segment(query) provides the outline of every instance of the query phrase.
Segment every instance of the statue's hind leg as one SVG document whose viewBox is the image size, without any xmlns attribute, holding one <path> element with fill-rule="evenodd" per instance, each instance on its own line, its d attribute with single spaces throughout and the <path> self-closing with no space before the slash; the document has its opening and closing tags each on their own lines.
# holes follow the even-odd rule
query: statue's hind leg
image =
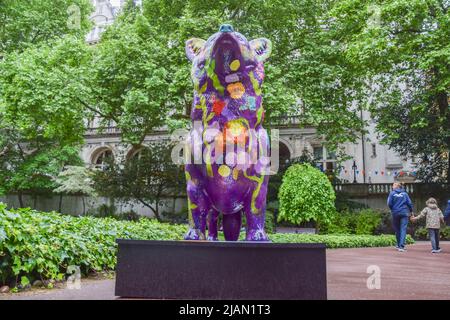
<svg viewBox="0 0 450 320">
<path fill-rule="evenodd" d="M 189 221 L 189 229 L 184 238 L 186 240 L 204 240 L 207 238 L 205 236 L 207 216 L 212 207 L 209 201 L 203 191 L 203 186 L 199 184 L 199 180 L 194 178 L 195 176 L 195 168 L 189 165 L 186 165 L 186 171 L 187 193 L 188 199 Z"/>
<path fill-rule="evenodd" d="M 247 223 L 246 230 L 246 241 L 269 241 L 266 233 L 264 229 L 265 223 L 266 200 L 268 180 L 268 176 L 265 176 L 260 186 L 255 188 L 254 193 L 245 201 L 244 208 L 244 212 L 246 216 Z"/>
</svg>

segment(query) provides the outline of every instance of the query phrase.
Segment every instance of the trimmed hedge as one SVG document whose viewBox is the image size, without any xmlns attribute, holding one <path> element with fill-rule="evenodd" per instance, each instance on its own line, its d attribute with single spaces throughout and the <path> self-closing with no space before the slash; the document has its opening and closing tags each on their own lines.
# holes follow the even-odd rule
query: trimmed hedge
<svg viewBox="0 0 450 320">
<path fill-rule="evenodd" d="M 393 246 L 397 243 L 394 235 L 380 235 L 376 236 L 372 235 L 326 235 L 304 234 L 281 234 L 279 233 L 270 235 L 270 239 L 274 242 L 287 243 L 325 243 L 328 248 L 347 248 L 370 247 L 380 247 Z M 412 244 L 414 241 L 408 234 L 407 239 L 407 244 Z"/>
</svg>

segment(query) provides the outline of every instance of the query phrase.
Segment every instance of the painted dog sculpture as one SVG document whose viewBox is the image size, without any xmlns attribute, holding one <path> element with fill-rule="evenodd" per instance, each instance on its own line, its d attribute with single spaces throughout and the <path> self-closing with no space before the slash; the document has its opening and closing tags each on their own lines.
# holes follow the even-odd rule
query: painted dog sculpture
<svg viewBox="0 0 450 320">
<path fill-rule="evenodd" d="M 185 167 L 189 212 L 190 228 L 185 236 L 185 240 L 205 240 L 206 225 L 208 221 L 208 240 L 217 240 L 218 221 L 219 213 L 223 215 L 223 230 L 226 241 L 236 241 L 240 234 L 242 214 L 245 213 L 247 224 L 246 241 L 268 241 L 264 228 L 268 178 L 267 161 L 262 155 L 269 154 L 269 141 L 267 133 L 263 127 L 264 111 L 262 105 L 261 87 L 264 79 L 264 62 L 271 54 L 271 42 L 264 38 L 248 41 L 242 34 L 235 32 L 231 25 L 221 25 L 220 30 L 206 41 L 196 38 L 186 41 L 186 55 L 192 63 L 191 77 L 194 85 L 194 98 L 191 116 L 194 126 L 189 136 L 188 146 L 195 151 L 198 147 L 204 162 L 187 163 Z"/>
</svg>

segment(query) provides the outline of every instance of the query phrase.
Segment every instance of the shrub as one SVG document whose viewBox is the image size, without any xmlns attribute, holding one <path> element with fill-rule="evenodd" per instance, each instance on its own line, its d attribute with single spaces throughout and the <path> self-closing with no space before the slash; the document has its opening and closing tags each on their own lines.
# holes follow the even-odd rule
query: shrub
<svg viewBox="0 0 450 320">
<path fill-rule="evenodd" d="M 275 220 L 273 212 L 270 210 L 266 210 L 265 217 L 265 224 L 264 228 L 266 232 L 267 233 L 271 234 L 271 233 L 275 232 Z M 245 228 L 247 224 L 246 218 L 246 214 L 242 214 L 242 228 Z M 218 222 L 220 226 L 221 225 L 223 216 L 221 215 L 220 214 Z M 244 238 L 240 239 L 243 240 Z"/>
<path fill-rule="evenodd" d="M 308 164 L 296 164 L 289 167 L 284 176 L 279 193 L 279 202 L 280 206 L 279 211 L 278 221 L 284 220 L 292 223 L 299 224 L 303 222 L 315 221 L 322 223 L 329 223 L 331 219 L 335 214 L 335 206 L 334 208 L 335 195 L 333 187 L 324 173 Z"/>
<path fill-rule="evenodd" d="M 335 215 L 328 224 L 321 224 L 318 226 L 321 234 L 348 234 L 367 235 L 384 234 L 384 232 L 380 232 L 380 230 L 384 230 L 388 227 L 382 226 L 384 215 L 382 211 L 370 209 L 363 209 L 365 210 L 346 212 L 340 212 Z M 391 223 L 390 218 L 387 223 L 388 223 L 390 228 Z"/>
<path fill-rule="evenodd" d="M 265 230 L 267 233 L 271 233 L 275 232 L 275 220 L 274 215 L 272 211 L 266 210 L 265 219 Z"/>
<path fill-rule="evenodd" d="M 429 240 L 428 229 L 427 229 L 424 227 L 420 227 L 416 229 L 414 235 L 415 239 L 420 240 Z M 450 227 L 442 227 L 440 231 L 440 239 L 443 240 L 450 240 Z"/>
<path fill-rule="evenodd" d="M 380 224 L 382 219 L 381 217 L 381 213 L 378 211 L 367 209 L 359 211 L 356 215 L 356 225 L 355 234 L 360 235 L 369 235 L 374 234 L 375 231 Z"/>
<path fill-rule="evenodd" d="M 83 272 L 107 270 L 115 268 L 116 260 L 116 239 L 180 240 L 186 230 L 186 226 L 164 224 L 148 219 L 141 219 L 137 222 L 127 221 L 119 221 L 113 218 L 75 217 L 54 212 L 47 213 L 35 211 L 30 209 L 6 210 L 5 205 L 0 203 L 0 279 L 4 282 L 12 282 L 25 276 L 31 283 L 36 279 L 63 279 L 68 265 L 78 265 Z"/>
<path fill-rule="evenodd" d="M 392 246 L 396 244 L 395 236 L 391 235 L 381 235 L 377 236 L 369 235 L 324 235 L 302 234 L 274 234 L 269 237 L 273 242 L 292 243 L 322 243 L 326 244 L 327 248 L 346 248 L 369 247 L 377 247 Z M 408 235 L 406 240 L 407 244 L 411 244 L 415 241 Z"/>
</svg>

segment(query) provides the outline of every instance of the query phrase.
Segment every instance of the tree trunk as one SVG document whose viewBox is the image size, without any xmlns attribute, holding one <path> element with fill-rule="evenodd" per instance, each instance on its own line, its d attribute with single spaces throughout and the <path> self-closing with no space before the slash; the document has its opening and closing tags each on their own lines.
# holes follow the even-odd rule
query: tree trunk
<svg viewBox="0 0 450 320">
<path fill-rule="evenodd" d="M 20 208 L 23 208 L 24 206 L 23 197 L 22 192 L 19 191 L 18 193 L 18 197 L 19 203 Z"/>
<path fill-rule="evenodd" d="M 177 200 L 176 196 L 173 196 L 172 201 L 172 212 L 174 215 L 175 211 L 176 203 L 176 198 Z"/>
<path fill-rule="evenodd" d="M 86 212 L 85 198 L 86 197 L 82 196 L 83 210 L 83 216 L 85 216 Z"/>
<path fill-rule="evenodd" d="M 147 207 L 152 211 L 155 216 L 156 219 L 160 222 L 161 222 L 161 218 L 159 214 L 157 202 L 158 204 L 158 201 L 156 201 L 156 205 L 155 208 L 140 198 L 135 198 L 146 207 Z"/>
<path fill-rule="evenodd" d="M 449 153 L 448 156 L 448 161 L 447 176 L 447 180 L 448 188 L 450 188 L 450 148 L 448 152 Z"/>
<path fill-rule="evenodd" d="M 159 212 L 159 207 L 158 203 L 160 202 L 156 202 L 155 208 L 155 212 L 154 212 L 156 219 L 160 222 L 161 222 L 161 218 Z"/>
<path fill-rule="evenodd" d="M 58 212 L 60 212 L 61 214 L 62 208 L 62 202 L 63 194 L 60 194 L 58 208 Z"/>
</svg>

